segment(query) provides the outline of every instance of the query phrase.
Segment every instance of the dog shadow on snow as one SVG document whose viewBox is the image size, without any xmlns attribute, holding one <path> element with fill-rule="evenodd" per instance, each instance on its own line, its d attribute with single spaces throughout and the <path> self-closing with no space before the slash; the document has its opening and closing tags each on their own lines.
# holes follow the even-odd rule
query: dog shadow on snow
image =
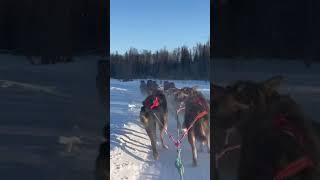
<svg viewBox="0 0 320 180">
<path fill-rule="evenodd" d="M 144 153 L 149 155 L 149 154 L 148 150 L 151 149 L 151 145 L 147 145 L 136 140 L 130 137 L 132 137 L 132 136 L 136 137 L 140 139 L 148 140 L 149 141 L 148 137 L 144 134 L 140 132 L 131 129 L 125 128 L 115 128 L 110 135 L 110 141 L 111 145 L 114 145 L 121 148 L 121 149 L 129 155 L 138 160 L 141 161 L 149 163 L 153 162 L 142 158 L 134 153 L 137 152 Z M 117 135 L 121 134 L 121 136 L 120 137 Z M 135 148 L 138 147 L 139 149 Z"/>
</svg>

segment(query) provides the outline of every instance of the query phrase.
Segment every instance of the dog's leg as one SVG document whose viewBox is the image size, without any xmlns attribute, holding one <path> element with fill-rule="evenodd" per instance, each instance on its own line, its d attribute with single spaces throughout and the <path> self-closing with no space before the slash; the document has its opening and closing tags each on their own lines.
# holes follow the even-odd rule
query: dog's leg
<svg viewBox="0 0 320 180">
<path fill-rule="evenodd" d="M 156 144 L 156 122 L 154 122 L 147 128 L 146 129 L 147 133 L 151 141 L 151 143 L 154 159 L 157 160 L 159 159 L 159 155 L 157 151 Z"/>
<path fill-rule="evenodd" d="M 168 147 L 164 142 L 164 138 L 165 130 L 167 129 L 168 119 L 168 114 L 166 113 L 164 113 L 164 116 L 162 118 L 163 122 L 162 120 L 164 126 L 159 125 L 160 133 L 161 142 L 163 147 L 163 148 L 168 149 Z"/>
<path fill-rule="evenodd" d="M 203 148 L 205 143 L 205 141 L 204 141 L 200 143 L 199 148 L 199 152 L 203 152 Z"/>
<path fill-rule="evenodd" d="M 196 167 L 197 165 L 197 151 L 195 141 L 195 136 L 193 131 L 192 131 L 188 133 L 188 140 L 190 144 L 192 149 L 193 161 L 193 166 Z"/>
<path fill-rule="evenodd" d="M 178 131 L 182 130 L 181 129 L 181 124 L 179 119 L 179 115 L 176 111 L 176 115 L 177 127 Z"/>
</svg>

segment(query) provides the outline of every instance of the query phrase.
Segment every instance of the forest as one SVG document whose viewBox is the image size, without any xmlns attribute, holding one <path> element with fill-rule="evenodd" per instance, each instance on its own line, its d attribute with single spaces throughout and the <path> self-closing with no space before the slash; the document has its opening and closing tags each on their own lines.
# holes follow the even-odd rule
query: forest
<svg viewBox="0 0 320 180">
<path fill-rule="evenodd" d="M 139 51 L 135 48 L 131 48 L 123 54 L 118 54 L 117 52 L 111 53 L 110 58 L 110 74 L 111 78 L 126 79 L 149 78 L 167 79 L 196 80 L 209 80 L 210 54 L 210 43 L 209 41 L 205 43 L 199 43 L 192 48 L 186 46 L 182 46 L 174 49 L 170 51 L 165 48 L 152 52 L 148 50 L 143 50 Z"/>
</svg>

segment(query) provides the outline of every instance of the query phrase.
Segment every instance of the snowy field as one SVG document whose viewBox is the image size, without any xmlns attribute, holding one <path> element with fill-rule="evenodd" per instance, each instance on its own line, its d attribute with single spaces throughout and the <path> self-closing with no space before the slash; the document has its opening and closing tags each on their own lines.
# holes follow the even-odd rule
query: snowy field
<svg viewBox="0 0 320 180">
<path fill-rule="evenodd" d="M 110 137 L 111 144 L 110 161 L 110 174 L 111 180 L 122 180 L 126 179 L 131 180 L 175 180 L 180 179 L 174 164 L 176 156 L 176 151 L 174 146 L 169 140 L 167 136 L 165 136 L 165 143 L 166 141 L 170 149 L 166 150 L 158 144 L 160 158 L 158 161 L 154 161 L 152 154 L 150 141 L 139 119 L 139 114 L 142 103 L 145 97 L 139 92 L 140 80 L 138 80 L 127 82 L 122 82 L 112 79 L 110 81 L 110 130 L 111 128 Z M 182 150 L 182 159 L 185 169 L 185 175 L 184 180 L 210 180 L 210 155 L 205 151 L 198 154 L 198 167 L 192 167 L 192 159 L 191 148 L 187 139 L 184 139 Z M 198 85 L 200 91 L 209 99 L 210 93 L 210 86 L 209 82 L 199 81 L 174 81 L 177 88 L 186 87 L 191 87 L 195 85 Z M 169 131 L 176 134 L 176 122 L 174 118 L 169 115 Z M 157 129 L 157 141 L 160 142 L 158 127 Z M 158 79 L 157 81 L 158 85 L 160 83 Z"/>
<path fill-rule="evenodd" d="M 310 68 L 306 68 L 305 64 L 302 62 L 286 60 L 269 60 L 267 61 L 263 60 L 247 61 L 243 62 L 237 61 L 233 62 L 220 59 L 219 60 L 215 59 L 214 64 L 213 62 L 214 67 L 211 66 L 211 78 L 213 82 L 224 85 L 239 80 L 254 80 L 258 81 L 267 79 L 275 75 L 283 75 L 287 78 L 280 87 L 280 91 L 285 94 L 289 94 L 301 105 L 305 112 L 307 117 L 308 117 L 314 121 L 320 122 L 320 64 L 312 64 Z M 224 172 L 220 171 L 220 180 L 236 180 L 235 176 L 229 172 Z M 230 159 L 233 159 L 232 155 L 230 155 Z"/>
<path fill-rule="evenodd" d="M 42 180 L 86 180 L 93 179 L 94 175 L 93 172 L 98 151 L 98 147 L 101 140 L 103 124 L 102 107 L 97 104 L 97 97 L 95 81 L 97 70 L 97 61 L 100 59 L 96 57 L 87 57 L 77 58 L 75 63 L 48 65 L 30 65 L 28 61 L 23 57 L 6 55 L 0 55 L 0 112 L 1 116 L 0 127 L 0 179 L 7 180 L 19 180 L 23 179 Z M 72 147 L 69 153 L 63 140 L 67 140 L 81 141 Z"/>
</svg>

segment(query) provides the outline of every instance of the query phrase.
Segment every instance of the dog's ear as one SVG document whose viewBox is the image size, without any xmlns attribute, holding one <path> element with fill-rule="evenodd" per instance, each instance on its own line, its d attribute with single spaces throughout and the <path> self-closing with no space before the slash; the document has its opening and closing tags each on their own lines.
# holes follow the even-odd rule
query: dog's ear
<svg viewBox="0 0 320 180">
<path fill-rule="evenodd" d="M 263 82 L 262 84 L 267 91 L 267 92 L 271 92 L 269 93 L 276 91 L 279 87 L 281 84 L 281 82 L 286 78 L 282 77 L 284 76 L 278 75 L 276 76 L 275 76 Z"/>
<path fill-rule="evenodd" d="M 217 99 L 225 95 L 226 91 L 225 93 L 226 89 L 224 87 L 217 85 L 211 83 L 210 88 L 212 92 L 213 98 L 213 99 Z"/>
</svg>

